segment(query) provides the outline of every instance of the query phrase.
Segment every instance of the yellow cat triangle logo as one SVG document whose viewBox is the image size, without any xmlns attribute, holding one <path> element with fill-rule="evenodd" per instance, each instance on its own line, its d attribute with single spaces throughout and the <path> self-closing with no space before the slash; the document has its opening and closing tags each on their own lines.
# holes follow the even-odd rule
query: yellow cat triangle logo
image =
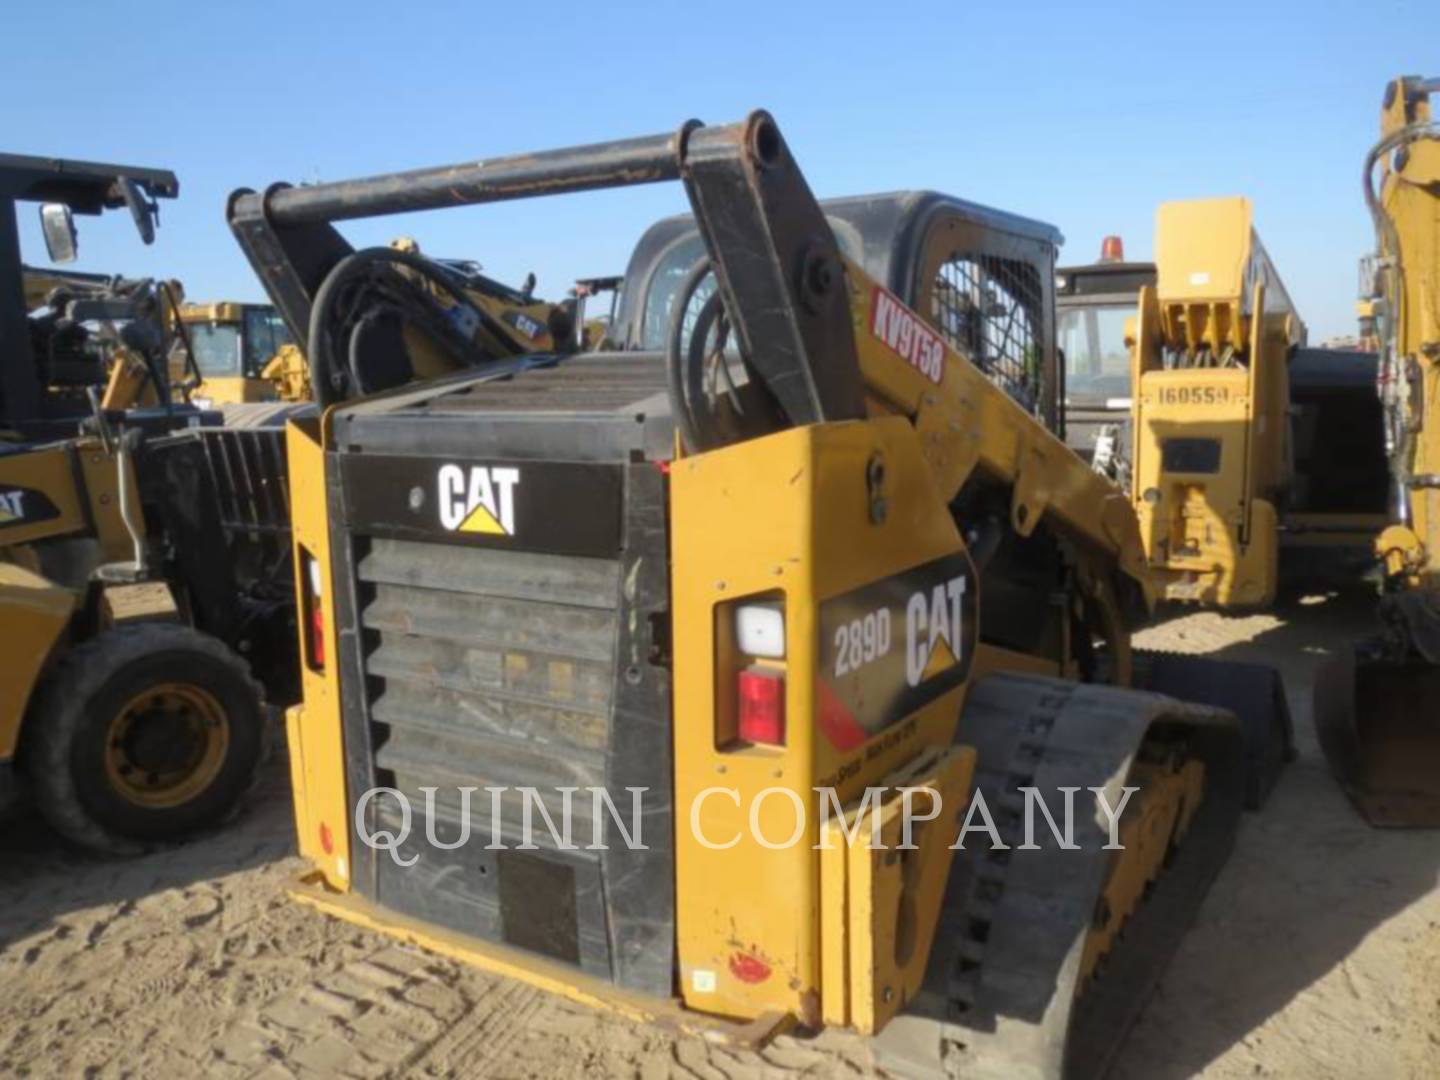
<svg viewBox="0 0 1440 1080">
<path fill-rule="evenodd" d="M 496 535 L 510 535 L 485 505 L 481 504 L 475 507 L 464 519 L 460 524 L 457 531 L 464 533 L 470 533 Z"/>
<path fill-rule="evenodd" d="M 944 637 L 940 635 L 935 642 L 925 666 L 921 681 L 926 681 L 946 671 L 957 663 L 957 658 Z"/>
</svg>

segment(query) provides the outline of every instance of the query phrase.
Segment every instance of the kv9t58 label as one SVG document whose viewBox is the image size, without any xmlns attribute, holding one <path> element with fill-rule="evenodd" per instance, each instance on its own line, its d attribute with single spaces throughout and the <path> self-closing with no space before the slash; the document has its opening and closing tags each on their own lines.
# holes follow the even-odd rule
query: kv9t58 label
<svg viewBox="0 0 1440 1080">
<path fill-rule="evenodd" d="M 978 606 L 974 569 L 967 555 L 958 552 L 823 602 L 820 608 L 819 722 L 824 734 L 838 749 L 849 750 L 965 681 L 971 665 L 977 631 Z"/>
<path fill-rule="evenodd" d="M 872 291 L 870 328 L 873 335 L 938 386 L 943 380 L 945 360 L 945 346 L 939 335 L 895 295 L 882 287 L 876 286 Z"/>
</svg>

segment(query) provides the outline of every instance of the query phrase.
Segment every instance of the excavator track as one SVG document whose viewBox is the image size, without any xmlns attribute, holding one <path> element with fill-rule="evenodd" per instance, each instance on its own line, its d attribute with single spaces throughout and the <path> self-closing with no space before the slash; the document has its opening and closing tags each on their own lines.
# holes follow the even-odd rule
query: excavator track
<svg viewBox="0 0 1440 1080">
<path fill-rule="evenodd" d="M 971 832 L 956 855 L 923 990 L 876 1038 L 881 1066 L 902 1076 L 1088 1077 L 1103 1076 L 1231 849 L 1245 797 L 1244 739 L 1234 714 L 1149 693 L 1031 676 L 997 675 L 981 680 L 970 693 L 955 740 L 978 750 L 976 782 L 1007 851 L 993 846 L 984 832 Z M 1180 741 L 1205 770 L 1204 796 L 1180 842 L 1168 848 L 1161 871 L 1113 939 L 1093 978 L 1085 978 L 1086 940 L 1112 917 L 1100 903 L 1120 852 L 1104 849 L 1109 835 L 1085 788 L 1103 787 L 1113 808 L 1147 740 Z M 1035 814 L 1034 850 L 1016 850 L 1025 839 L 1022 788 L 1035 787 L 1059 815 L 1060 788 L 1077 787 L 1074 842 L 1080 850 L 1063 849 L 1042 816 Z"/>
</svg>

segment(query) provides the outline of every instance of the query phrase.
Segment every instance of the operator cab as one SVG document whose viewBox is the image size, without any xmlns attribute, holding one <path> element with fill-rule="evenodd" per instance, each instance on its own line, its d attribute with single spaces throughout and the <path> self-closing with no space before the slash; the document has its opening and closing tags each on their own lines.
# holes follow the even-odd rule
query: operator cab
<svg viewBox="0 0 1440 1080">
<path fill-rule="evenodd" d="M 912 191 L 824 200 L 818 203 L 830 224 L 841 253 L 926 319 L 943 337 L 1052 430 L 1059 431 L 1058 382 L 1051 326 L 1054 319 L 1054 258 L 1062 237 L 1053 226 L 934 192 Z M 704 245 L 689 214 L 656 222 L 640 239 L 627 266 L 613 336 L 627 350 L 664 351 L 675 296 L 692 267 L 705 255 Z M 714 288 L 713 276 L 691 298 L 697 310 Z"/>
<path fill-rule="evenodd" d="M 1093 459 L 1097 437 L 1108 424 L 1126 428 L 1131 404 L 1131 359 L 1125 339 L 1125 322 L 1135 316 L 1140 288 L 1157 282 L 1154 263 L 1126 261 L 1120 237 L 1110 236 L 1103 241 L 1101 259 L 1095 263 L 1058 268 L 1056 281 L 1057 343 L 1063 365 L 1065 438 L 1073 450 L 1087 462 Z M 1128 437 L 1120 451 L 1128 456 Z"/>
<path fill-rule="evenodd" d="M 284 321 L 272 305 L 221 302 L 208 304 L 185 304 L 179 313 L 187 341 L 176 337 L 170 356 L 172 378 L 184 377 L 186 345 L 192 351 L 201 385 L 195 388 L 199 397 L 217 402 L 241 402 L 275 400 L 276 393 L 271 382 L 265 375 L 266 366 L 292 338 Z"/>
</svg>

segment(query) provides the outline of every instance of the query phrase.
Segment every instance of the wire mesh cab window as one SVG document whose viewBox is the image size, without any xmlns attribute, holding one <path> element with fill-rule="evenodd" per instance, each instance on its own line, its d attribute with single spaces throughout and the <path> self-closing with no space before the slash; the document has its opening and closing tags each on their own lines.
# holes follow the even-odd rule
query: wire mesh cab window
<svg viewBox="0 0 1440 1080">
<path fill-rule="evenodd" d="M 969 222 L 950 220 L 937 225 L 928 240 L 922 289 L 928 287 L 929 295 L 919 297 L 919 307 L 950 344 L 1021 405 L 1053 429 L 1057 427 L 1057 383 L 1053 335 L 1053 247 L 1038 240 L 1010 236 Z"/>
</svg>

